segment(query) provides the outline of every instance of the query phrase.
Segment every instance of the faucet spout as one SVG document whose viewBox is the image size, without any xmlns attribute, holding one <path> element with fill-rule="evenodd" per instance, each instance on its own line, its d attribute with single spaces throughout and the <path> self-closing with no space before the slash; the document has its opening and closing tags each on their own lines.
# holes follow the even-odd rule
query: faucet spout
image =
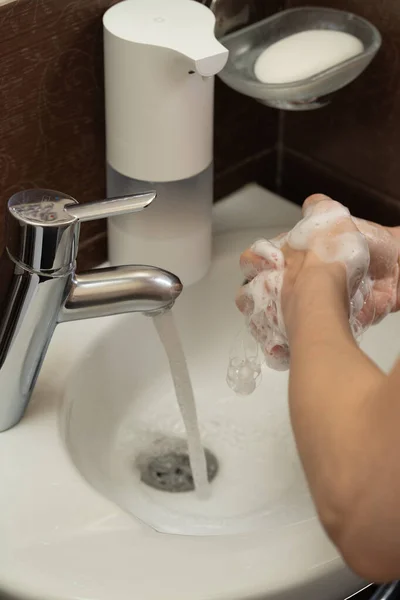
<svg viewBox="0 0 400 600">
<path fill-rule="evenodd" d="M 150 266 L 133 265 L 98 269 L 74 276 L 69 294 L 59 313 L 58 322 L 62 322 L 120 314 L 131 312 L 140 312 L 148 314 L 170 309 L 181 292 L 183 287 L 178 277 L 162 269 Z"/>
<path fill-rule="evenodd" d="M 80 275 L 75 274 L 75 260 L 77 254 L 80 222 L 145 209 L 156 197 L 153 192 L 80 205 L 70 196 L 54 190 L 23 190 L 11 197 L 8 203 L 6 249 L 0 259 L 0 433 L 17 424 L 24 414 L 55 328 L 60 322 L 132 312 L 140 312 L 151 315 L 171 308 L 183 288 L 178 277 L 160 268 L 136 265 L 94 270 Z"/>
</svg>

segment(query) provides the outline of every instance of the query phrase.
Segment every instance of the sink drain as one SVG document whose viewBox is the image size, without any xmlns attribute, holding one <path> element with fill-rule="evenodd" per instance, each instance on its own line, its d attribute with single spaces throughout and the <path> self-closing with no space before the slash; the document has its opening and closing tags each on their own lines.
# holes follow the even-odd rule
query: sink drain
<svg viewBox="0 0 400 600">
<path fill-rule="evenodd" d="M 154 456 L 142 457 L 138 464 L 142 482 L 151 487 L 156 489 L 174 493 L 185 492 L 194 490 L 194 483 L 191 469 L 188 452 L 181 450 L 172 450 L 165 453 Z M 218 471 L 218 463 L 216 458 L 209 450 L 205 449 L 208 479 L 210 483 L 215 477 Z"/>
</svg>

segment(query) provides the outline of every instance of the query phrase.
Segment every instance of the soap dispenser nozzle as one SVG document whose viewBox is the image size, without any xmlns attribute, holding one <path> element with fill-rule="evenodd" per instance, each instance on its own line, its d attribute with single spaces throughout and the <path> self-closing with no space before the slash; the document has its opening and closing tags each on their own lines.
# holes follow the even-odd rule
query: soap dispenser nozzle
<svg viewBox="0 0 400 600">
<path fill-rule="evenodd" d="M 228 59 L 228 50 L 215 38 L 213 33 L 207 36 L 203 35 L 198 39 L 191 40 L 189 44 L 183 46 L 180 52 L 192 62 L 193 70 L 202 77 L 211 77 L 219 73 L 224 67 Z"/>
</svg>

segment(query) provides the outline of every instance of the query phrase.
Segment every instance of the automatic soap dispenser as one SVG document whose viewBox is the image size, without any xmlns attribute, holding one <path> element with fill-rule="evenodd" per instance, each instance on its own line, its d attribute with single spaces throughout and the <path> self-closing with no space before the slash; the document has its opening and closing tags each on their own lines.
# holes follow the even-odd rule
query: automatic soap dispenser
<svg viewBox="0 0 400 600">
<path fill-rule="evenodd" d="M 210 9 L 194 0 L 125 0 L 111 7 L 103 17 L 104 31 L 107 164 L 107 185 L 109 197 L 134 193 L 151 188 L 157 190 L 157 198 L 152 208 L 131 219 L 129 215 L 108 219 L 109 257 L 111 264 L 153 264 L 175 273 L 186 286 L 199 280 L 206 274 L 211 260 L 211 220 L 213 189 L 213 114 L 214 76 L 227 64 L 228 52 L 214 37 L 215 16 Z"/>
</svg>

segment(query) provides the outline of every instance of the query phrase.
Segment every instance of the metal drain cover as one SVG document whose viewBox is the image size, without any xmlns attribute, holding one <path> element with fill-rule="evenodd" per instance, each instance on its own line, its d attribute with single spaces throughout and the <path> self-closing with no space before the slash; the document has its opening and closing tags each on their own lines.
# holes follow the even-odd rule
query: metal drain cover
<svg viewBox="0 0 400 600">
<path fill-rule="evenodd" d="M 162 454 L 150 456 L 141 459 L 138 465 L 140 472 L 142 482 L 153 488 L 174 493 L 185 492 L 194 490 L 194 483 L 188 453 L 180 450 L 173 450 Z M 216 458 L 209 450 L 205 449 L 208 479 L 210 483 L 215 477 L 218 471 L 218 463 Z"/>
</svg>

